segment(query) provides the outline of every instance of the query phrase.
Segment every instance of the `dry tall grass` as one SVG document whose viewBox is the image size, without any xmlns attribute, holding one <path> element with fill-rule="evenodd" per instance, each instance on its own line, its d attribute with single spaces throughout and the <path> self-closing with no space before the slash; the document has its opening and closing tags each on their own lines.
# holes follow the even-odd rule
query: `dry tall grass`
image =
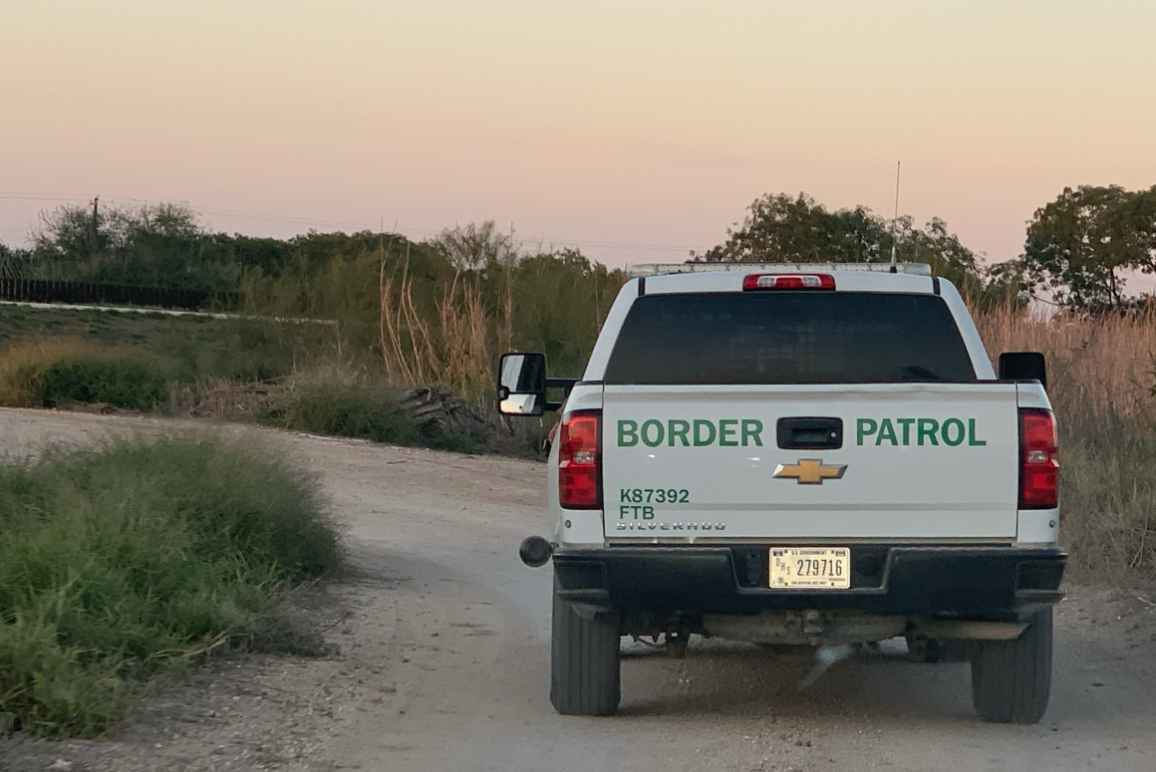
<svg viewBox="0 0 1156 772">
<path fill-rule="evenodd" d="M 33 340 L 14 343 L 0 351 L 0 405 L 15 407 L 28 407 L 39 406 L 39 380 L 47 368 L 61 361 L 82 357 L 104 355 L 110 349 L 86 342 L 72 339 L 55 340 Z"/>
<path fill-rule="evenodd" d="M 1154 384 L 1153 369 L 1156 363 L 1156 316 L 1115 316 L 1088 318 L 1058 316 L 1050 319 L 1033 314 L 1003 309 L 976 314 L 976 322 L 993 359 L 1002 351 L 1022 350 L 1041 351 L 1046 355 L 1051 376 L 1049 391 L 1052 401 L 1061 403 L 1066 410 L 1091 411 L 1098 415 L 1111 414 L 1127 417 L 1152 416 L 1154 405 L 1152 390 Z"/>
<path fill-rule="evenodd" d="M 1156 503 L 1156 397 L 1153 393 L 1156 346 L 1156 317 L 1042 318 L 1009 309 L 977 314 L 976 321 L 993 358 L 1005 350 L 1037 350 L 1046 353 L 1049 367 L 1049 395 L 1056 411 L 1061 437 L 1063 541 L 1071 550 L 1076 575 L 1112 581 L 1143 581 L 1156 575 L 1156 534 L 1153 530 L 1153 516 Z"/>
<path fill-rule="evenodd" d="M 470 398 L 477 398 L 491 389 L 494 358 L 502 346 L 509 346 L 512 338 L 512 287 L 507 278 L 495 309 L 489 308 L 477 277 L 465 272 L 457 272 L 436 300 L 436 320 L 423 315 L 414 299 L 414 289 L 407 255 L 401 264 L 400 272 L 391 267 L 388 256 L 382 258 L 379 273 L 379 345 L 386 380 L 392 384 L 409 386 L 443 384 Z"/>
</svg>

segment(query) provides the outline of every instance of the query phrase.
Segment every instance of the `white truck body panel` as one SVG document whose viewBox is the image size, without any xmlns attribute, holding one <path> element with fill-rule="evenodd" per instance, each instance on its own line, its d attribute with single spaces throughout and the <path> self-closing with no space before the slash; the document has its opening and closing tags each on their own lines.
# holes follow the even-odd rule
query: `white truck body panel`
<svg viewBox="0 0 1156 772">
<path fill-rule="evenodd" d="M 640 296 L 673 293 L 741 292 L 745 269 L 646 276 L 628 281 L 612 305 L 579 384 L 572 391 L 563 410 L 602 409 L 603 510 L 573 510 L 559 507 L 556 448 L 549 457 L 549 510 L 556 515 L 555 541 L 571 549 L 630 543 L 714 543 L 745 540 L 784 543 L 848 543 L 856 541 L 1019 544 L 1026 546 L 1055 546 L 1058 530 L 1058 509 L 1017 511 L 1019 466 L 1018 407 L 1051 408 L 1045 392 L 1038 384 L 997 383 L 995 370 L 961 296 L 949 281 L 914 272 L 834 270 L 818 267 L 797 269 L 834 274 L 838 292 L 938 294 L 954 319 L 975 372 L 976 382 L 785 385 L 616 385 L 603 382 L 617 340 L 633 304 Z M 843 447 L 830 450 L 788 450 L 779 448 L 775 432 L 778 418 L 818 416 L 843 419 Z M 717 433 L 721 420 L 759 420 L 761 444 L 699 446 L 669 436 L 670 421 L 711 422 Z M 895 432 L 905 431 L 897 419 L 927 419 L 941 427 L 935 445 L 858 436 L 859 420 L 892 419 Z M 791 465 L 813 458 L 830 467 L 846 467 L 841 478 L 813 485 L 771 476 L 780 464 Z M 619 421 L 651 422 L 649 440 L 658 440 L 656 425 L 665 428 L 661 442 L 618 444 Z M 672 490 L 687 501 L 638 503 L 623 500 L 623 492 Z M 956 423 L 947 444 L 942 433 L 945 422 L 955 419 L 966 428 L 960 442 Z M 916 434 L 919 426 L 909 423 L 907 431 Z"/>
<path fill-rule="evenodd" d="M 1017 529 L 1018 446 L 1015 385 L 1009 384 L 872 384 L 855 386 L 699 387 L 605 386 L 603 412 L 605 531 L 606 540 L 646 538 L 690 540 L 702 536 L 735 539 L 959 539 L 1011 541 Z M 844 446 L 836 450 L 788 450 L 777 447 L 775 429 L 778 418 L 817 416 L 843 419 Z M 736 432 L 735 447 L 687 447 L 667 430 L 672 419 L 699 423 L 703 436 L 719 432 L 720 419 L 757 421 L 760 431 L 743 438 Z M 779 465 L 793 465 L 806 458 L 845 468 L 842 478 L 815 485 L 771 477 Z M 688 503 L 653 502 L 641 506 L 632 502 L 633 490 L 686 489 Z M 878 431 L 859 437 L 859 420 L 892 421 L 897 443 L 879 439 Z M 952 422 L 947 444 L 941 432 L 925 432 L 921 444 L 916 421 Z M 638 440 L 626 448 L 617 443 L 620 420 L 640 427 Z M 900 444 L 903 419 L 911 444 Z M 690 524 L 711 524 L 712 529 L 685 530 Z"/>
</svg>

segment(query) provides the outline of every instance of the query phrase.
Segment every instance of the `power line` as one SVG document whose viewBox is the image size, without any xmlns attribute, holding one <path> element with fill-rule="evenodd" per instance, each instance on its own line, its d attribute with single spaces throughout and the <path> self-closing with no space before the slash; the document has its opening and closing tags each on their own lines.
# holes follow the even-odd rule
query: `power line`
<svg viewBox="0 0 1156 772">
<path fill-rule="evenodd" d="M 86 196 L 52 196 L 32 195 L 18 194 L 0 193 L 0 200 L 12 200 L 35 201 L 55 202 L 88 200 Z"/>
</svg>

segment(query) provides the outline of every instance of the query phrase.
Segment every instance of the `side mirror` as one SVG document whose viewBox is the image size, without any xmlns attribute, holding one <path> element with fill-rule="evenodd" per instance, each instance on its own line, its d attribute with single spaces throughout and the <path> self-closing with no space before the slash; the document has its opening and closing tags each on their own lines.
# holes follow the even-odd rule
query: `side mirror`
<svg viewBox="0 0 1156 772">
<path fill-rule="evenodd" d="M 541 416 L 546 408 L 546 356 L 540 353 L 524 353 L 514 352 L 502 355 L 499 366 L 497 395 L 499 414 L 515 416 Z"/>
<path fill-rule="evenodd" d="M 1038 380 L 1045 389 L 1047 388 L 1047 375 L 1045 358 L 1043 354 L 1038 352 L 1006 352 L 999 355 L 998 366 L 998 375 L 1001 380 Z"/>
</svg>

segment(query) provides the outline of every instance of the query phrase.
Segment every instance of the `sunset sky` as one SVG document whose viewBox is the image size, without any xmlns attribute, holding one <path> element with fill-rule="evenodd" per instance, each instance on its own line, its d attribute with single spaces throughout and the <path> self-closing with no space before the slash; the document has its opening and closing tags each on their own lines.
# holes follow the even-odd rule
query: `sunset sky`
<svg viewBox="0 0 1156 772">
<path fill-rule="evenodd" d="M 574 246 L 610 264 L 680 259 L 724 240 L 726 228 L 759 193 L 807 191 L 833 208 L 861 204 L 890 215 L 896 159 L 903 160 L 902 210 L 920 220 L 939 214 L 969 245 L 996 260 L 1018 255 L 1027 218 L 1065 185 L 1117 183 L 1132 189 L 1156 184 L 1156 2 L 1050 0 L 983 2 L 886 0 L 779 3 L 773 0 L 580 2 L 335 0 L 321 1 L 7 0 L 0 24 L 0 241 L 22 243 L 42 208 L 99 194 L 109 202 L 186 201 L 221 230 L 285 235 L 310 229 L 387 227 L 421 239 L 455 223 L 492 219 L 529 242 Z"/>
</svg>

